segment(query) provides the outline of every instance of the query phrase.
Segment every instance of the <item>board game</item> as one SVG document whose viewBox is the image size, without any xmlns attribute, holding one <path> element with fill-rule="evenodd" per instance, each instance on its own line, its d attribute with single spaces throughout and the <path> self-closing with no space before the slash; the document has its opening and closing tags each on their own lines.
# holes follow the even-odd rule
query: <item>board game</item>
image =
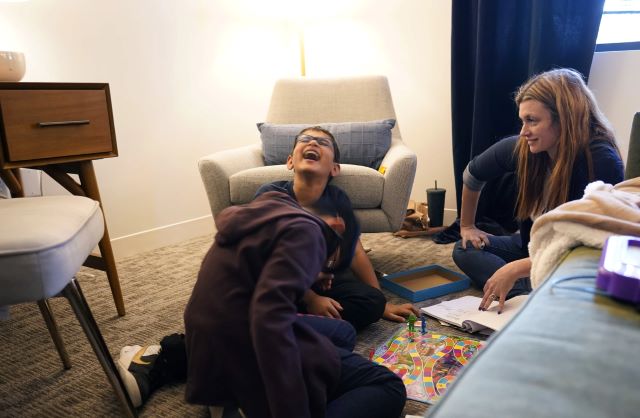
<svg viewBox="0 0 640 418">
<path fill-rule="evenodd" d="M 433 334 L 422 331 L 410 331 L 405 325 L 385 343 L 376 349 L 372 356 L 371 360 L 388 368 L 402 378 L 407 390 L 407 398 L 418 401 L 432 404 L 443 396 L 448 387 L 455 379 L 460 370 L 485 344 L 481 341 L 472 339 L 440 334 Z"/>
</svg>

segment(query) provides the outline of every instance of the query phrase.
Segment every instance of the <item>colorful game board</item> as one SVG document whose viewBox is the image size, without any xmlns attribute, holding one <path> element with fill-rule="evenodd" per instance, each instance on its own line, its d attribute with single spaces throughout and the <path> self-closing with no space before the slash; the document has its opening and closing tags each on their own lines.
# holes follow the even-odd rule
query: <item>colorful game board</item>
<svg viewBox="0 0 640 418">
<path fill-rule="evenodd" d="M 407 390 L 408 399 L 429 403 L 434 403 L 444 394 L 449 384 L 453 382 L 461 368 L 468 362 L 483 345 L 482 341 L 446 335 L 427 333 L 423 334 L 419 331 L 410 332 L 406 326 L 395 334 L 384 344 L 377 348 L 372 357 L 372 361 L 385 366 L 402 378 Z"/>
</svg>

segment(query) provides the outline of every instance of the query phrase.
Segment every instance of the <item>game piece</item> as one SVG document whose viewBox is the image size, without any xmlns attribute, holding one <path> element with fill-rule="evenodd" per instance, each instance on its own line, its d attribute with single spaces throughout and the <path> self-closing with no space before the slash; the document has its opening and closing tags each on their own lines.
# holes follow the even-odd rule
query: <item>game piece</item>
<svg viewBox="0 0 640 418">
<path fill-rule="evenodd" d="M 423 336 L 426 332 L 426 325 L 427 319 L 426 321 L 426 316 L 425 314 L 421 314 L 421 333 Z"/>
<path fill-rule="evenodd" d="M 415 323 L 417 319 L 417 318 L 414 314 L 410 314 L 407 320 L 409 333 L 410 332 L 414 332 L 415 330 Z"/>
</svg>

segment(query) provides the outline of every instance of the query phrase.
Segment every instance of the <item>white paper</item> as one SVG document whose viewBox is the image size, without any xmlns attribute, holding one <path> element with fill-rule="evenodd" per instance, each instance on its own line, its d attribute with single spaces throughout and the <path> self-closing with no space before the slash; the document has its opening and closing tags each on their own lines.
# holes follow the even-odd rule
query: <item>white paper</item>
<svg viewBox="0 0 640 418">
<path fill-rule="evenodd" d="M 427 307 L 421 308 L 421 311 L 440 320 L 447 322 L 471 332 L 475 332 L 485 328 L 489 328 L 495 330 L 499 330 L 505 326 L 518 311 L 527 298 L 527 295 L 521 295 L 506 301 L 501 314 L 498 314 L 498 302 L 493 302 L 488 310 L 479 312 L 478 308 L 482 299 L 474 296 L 466 296 Z"/>
</svg>

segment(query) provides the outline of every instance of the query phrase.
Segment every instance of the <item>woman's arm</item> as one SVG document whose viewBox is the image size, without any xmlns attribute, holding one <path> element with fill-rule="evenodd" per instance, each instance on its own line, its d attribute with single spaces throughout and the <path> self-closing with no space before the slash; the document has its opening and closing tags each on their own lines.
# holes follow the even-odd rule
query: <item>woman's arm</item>
<svg viewBox="0 0 640 418">
<path fill-rule="evenodd" d="M 460 225 L 460 231 L 462 248 L 467 249 L 467 243 L 470 243 L 474 247 L 480 249 L 489 243 L 488 234 L 475 227 L 475 219 L 481 191 L 475 191 L 471 189 L 466 185 L 463 185 L 461 210 Z"/>
<path fill-rule="evenodd" d="M 471 160 L 463 173 L 463 183 L 460 224 L 462 246 L 465 250 L 469 242 L 473 247 L 481 249 L 489 243 L 488 234 L 475 227 L 475 222 L 480 194 L 486 182 L 496 178 L 508 172 L 514 171 L 516 167 L 516 161 L 514 157 L 514 150 L 518 140 L 517 135 L 497 142 Z"/>
<path fill-rule="evenodd" d="M 496 271 L 492 276 L 485 284 L 483 291 L 484 295 L 480 305 L 478 309 L 486 310 L 494 300 L 499 300 L 498 314 L 502 312 L 507 294 L 511 290 L 518 279 L 529 276 L 531 269 L 531 259 L 529 257 L 511 262 L 506 264 Z M 500 299 L 493 298 L 494 295 Z"/>
</svg>

